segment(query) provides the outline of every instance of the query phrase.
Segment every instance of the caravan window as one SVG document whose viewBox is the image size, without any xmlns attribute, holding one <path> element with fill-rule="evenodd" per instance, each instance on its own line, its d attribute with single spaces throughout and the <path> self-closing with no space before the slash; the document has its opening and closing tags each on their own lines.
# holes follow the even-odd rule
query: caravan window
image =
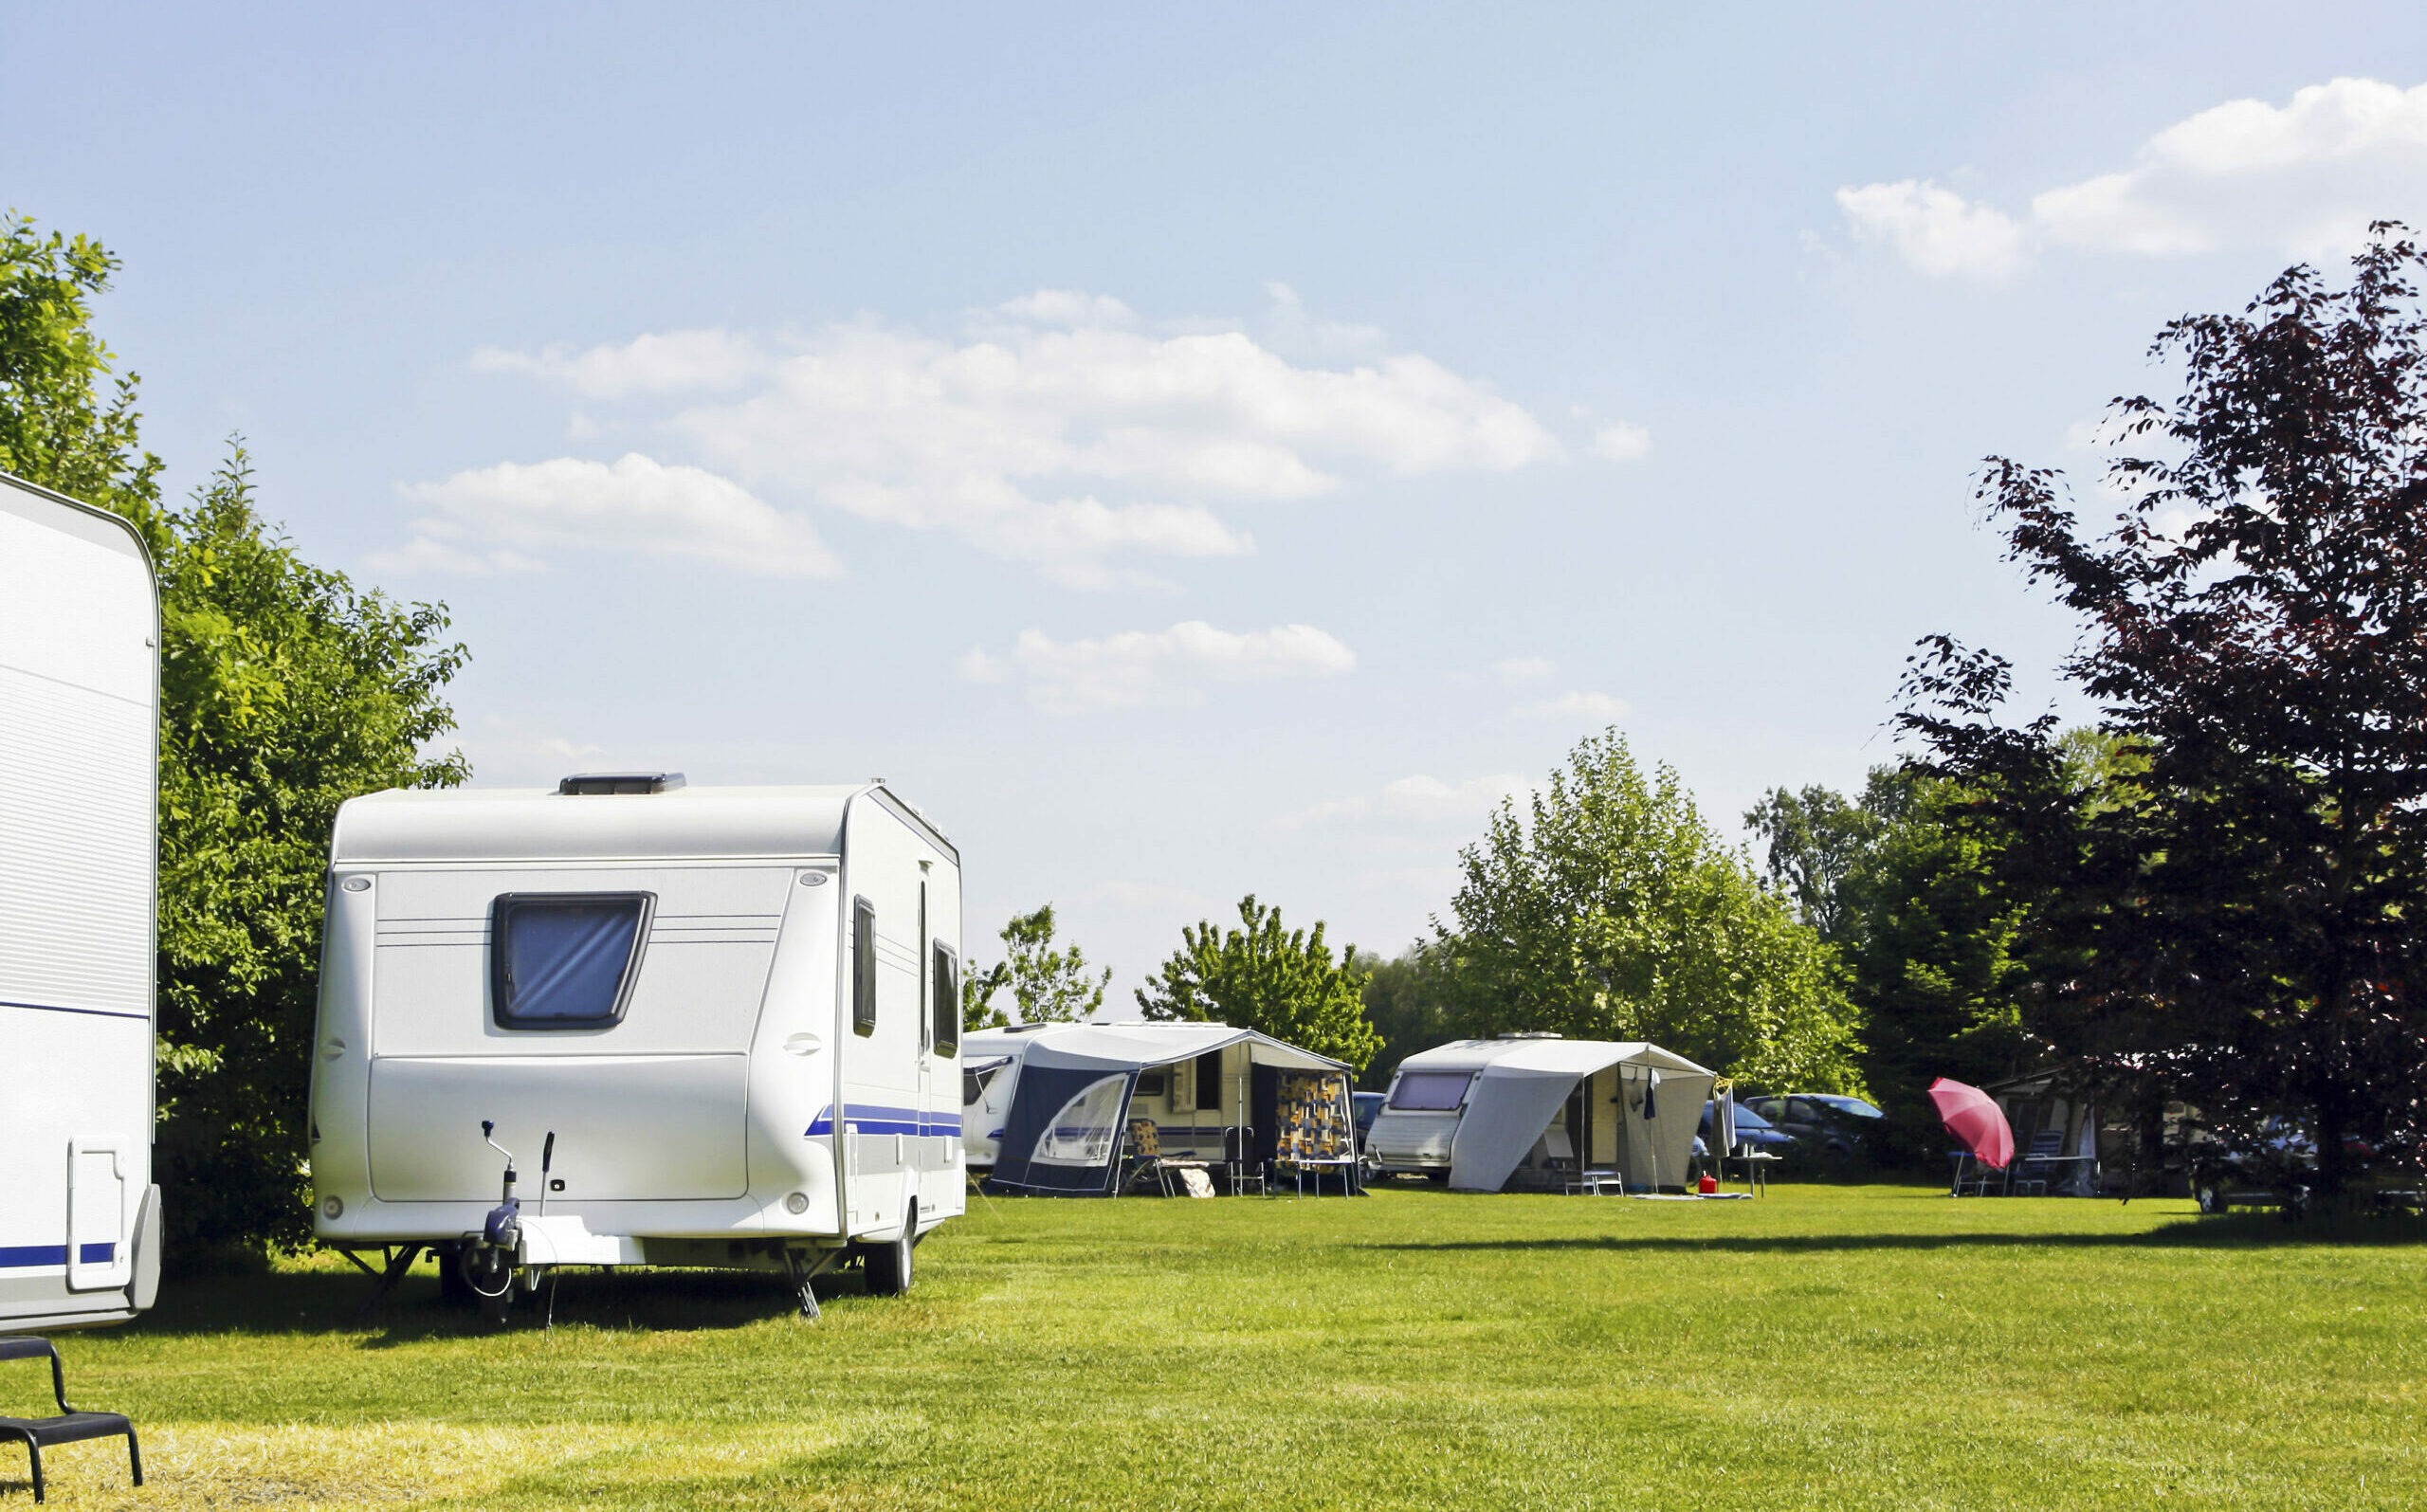
<svg viewBox="0 0 2427 1512">
<path fill-rule="evenodd" d="M 1161 1099 L 1167 1095 L 1168 1081 L 1166 1069 L 1159 1067 L 1144 1069 L 1140 1075 L 1134 1096 L 1141 1099 Z"/>
<path fill-rule="evenodd" d="M 1417 1111 L 1452 1111 L 1459 1107 L 1471 1078 L 1471 1073 L 1464 1071 L 1407 1071 L 1400 1074 L 1390 1097 L 1388 1106 L 1393 1109 Z"/>
<path fill-rule="evenodd" d="M 512 1029 L 577 1029 L 606 1028 L 621 1021 L 643 950 L 655 897 L 647 893 L 613 894 L 506 894 L 494 900 L 491 920 L 491 997 L 496 1026 Z"/>
<path fill-rule="evenodd" d="M 853 1032 L 861 1037 L 872 1035 L 876 1026 L 877 970 L 874 905 L 863 897 L 853 899 L 851 987 Z"/>
<path fill-rule="evenodd" d="M 933 1042 L 937 1053 L 947 1056 L 958 1055 L 962 1023 L 962 1014 L 958 962 L 949 947 L 938 941 L 932 948 L 933 1013 Z"/>
</svg>

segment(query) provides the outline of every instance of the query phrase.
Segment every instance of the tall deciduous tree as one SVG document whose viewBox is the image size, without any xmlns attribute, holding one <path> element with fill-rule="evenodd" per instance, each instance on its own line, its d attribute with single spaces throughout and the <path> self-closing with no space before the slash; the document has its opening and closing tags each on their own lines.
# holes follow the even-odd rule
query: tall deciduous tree
<svg viewBox="0 0 2427 1512">
<path fill-rule="evenodd" d="M 1017 1011 L 1017 1023 L 1075 1022 L 1090 1018 L 1101 1007 L 1112 970 L 1092 968 L 1075 941 L 1063 949 L 1055 947 L 1056 920 L 1049 902 L 1028 914 L 1013 917 L 999 934 L 1007 952 L 1004 959 L 982 971 L 971 971 L 964 978 L 963 1004 L 965 1029 L 1001 1028 L 1014 1021 L 1004 1010 L 991 1005 L 992 996 L 1008 986 Z"/>
<path fill-rule="evenodd" d="M 443 610 L 396 603 L 308 563 L 256 512 L 246 461 L 239 448 L 187 509 L 163 508 L 156 492 L 159 462 L 137 448 L 135 378 L 113 379 L 108 353 L 91 331 L 89 303 L 116 265 L 101 246 L 9 221 L 0 228 L 0 467 L 127 516 L 145 534 L 162 594 L 158 1085 L 162 1118 L 157 1155 L 174 1255 L 304 1240 L 305 1107 L 327 842 L 338 804 L 364 791 L 454 784 L 466 774 L 461 756 L 421 754 L 453 726 L 443 688 L 464 661 L 462 647 L 443 643 Z"/>
<path fill-rule="evenodd" d="M 1338 1060 L 1361 1072 L 1382 1044 L 1364 1015 L 1361 993 L 1367 977 L 1352 945 L 1336 957 L 1324 940 L 1324 924 L 1319 920 L 1311 930 L 1285 930 L 1278 906 L 1266 907 L 1251 893 L 1239 903 L 1240 928 L 1224 930 L 1206 920 L 1184 929 L 1182 945 L 1135 996 L 1147 1019 L 1217 1022 L 1253 1029 Z"/>
<path fill-rule="evenodd" d="M 1583 740 L 1524 811 L 1505 801 L 1481 842 L 1460 853 L 1465 878 L 1453 900 L 1455 929 L 1436 921 L 1436 946 L 1456 986 L 1462 1018 L 1475 1033 L 1547 1029 L 1586 1038 L 1655 1041 L 1737 1077 L 1776 1086 L 1820 1090 L 1855 1089 L 1855 1017 L 1828 948 L 1707 829 L 1673 771 L 1663 766 L 1649 780 L 1614 730 Z"/>
<path fill-rule="evenodd" d="M 1365 1014 L 1381 1043 L 1360 1080 L 1362 1085 L 1378 1091 L 1387 1085 L 1397 1066 L 1406 1056 L 1459 1038 L 1463 1031 L 1455 1008 L 1452 990 L 1442 962 L 1431 943 L 1419 941 L 1395 959 L 1387 960 L 1369 953 L 1357 954 L 1354 964 L 1367 975 L 1361 995 Z"/>
<path fill-rule="evenodd" d="M 2420 979 L 2427 900 L 2427 392 L 2418 250 L 2399 227 L 2378 226 L 2341 289 L 2306 265 L 2287 270 L 2238 315 L 2192 315 L 2165 326 L 2153 349 L 2183 374 L 2178 398 L 2117 400 L 2107 482 L 2130 501 L 2103 537 L 2079 525 L 2058 473 L 1992 458 L 1980 491 L 2006 528 L 2009 555 L 2085 622 L 2064 673 L 2095 699 L 2108 741 L 2138 767 L 2127 782 L 2096 789 L 2067 763 L 2051 720 L 2000 723 L 2011 670 L 2002 658 L 1941 638 L 1925 641 L 1908 678 L 1905 726 L 1926 739 L 1939 770 L 1980 792 L 1979 814 L 2003 836 L 2001 868 L 2016 888 L 2052 898 L 2042 924 L 2052 967 L 2040 975 L 2036 1025 L 2071 1052 L 2141 1066 L 2228 1125 L 2286 1114 L 2313 1129 L 2323 1187 L 2345 1184 L 2346 1137 L 2417 1146 L 2427 1083 L 2427 1003 Z"/>
</svg>

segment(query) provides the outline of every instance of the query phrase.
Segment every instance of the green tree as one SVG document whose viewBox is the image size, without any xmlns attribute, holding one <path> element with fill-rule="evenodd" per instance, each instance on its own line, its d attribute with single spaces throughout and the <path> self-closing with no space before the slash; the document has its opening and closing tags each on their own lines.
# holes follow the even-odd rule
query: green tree
<svg viewBox="0 0 2427 1512">
<path fill-rule="evenodd" d="M 1090 1018 L 1101 1007 L 1111 975 L 1111 968 L 1092 969 L 1075 941 L 1066 948 L 1055 948 L 1056 920 L 1049 902 L 1030 913 L 1013 917 L 1000 933 L 1007 957 L 983 971 L 972 970 L 964 978 L 963 1002 L 964 1027 L 971 1029 L 1004 1027 L 1015 1021 L 1004 1010 L 989 1005 L 995 993 L 1009 987 L 1021 1023 L 1077 1022 Z"/>
<path fill-rule="evenodd" d="M 1980 794 L 1976 811 L 1999 837 L 2000 872 L 2018 895 L 2047 899 L 2034 922 L 2048 967 L 2035 984 L 2035 1027 L 2078 1061 L 2133 1067 L 2138 1081 L 2199 1107 L 2237 1140 L 2255 1139 L 2268 1117 L 2290 1118 L 2313 1136 L 2319 1190 L 2336 1193 L 2350 1176 L 2348 1139 L 2413 1152 L 2427 1143 L 2427 310 L 2417 282 L 2427 260 L 2398 225 L 2377 225 L 2340 289 L 2306 264 L 2286 270 L 2239 313 L 2185 316 L 2162 330 L 2153 353 L 2181 366 L 2176 398 L 2128 397 L 2112 406 L 2107 484 L 2127 501 L 2104 533 L 2082 526 L 2061 474 L 1992 458 L 1978 490 L 2006 532 L 2007 554 L 2081 619 L 2082 632 L 2060 670 L 2098 701 L 2100 730 L 2133 763 L 2127 784 L 2084 785 L 2050 718 L 2004 723 L 2011 665 L 1995 654 L 1932 636 L 1913 661 L 1900 724 L 1925 741 L 1935 769 Z"/>
<path fill-rule="evenodd" d="M 1369 1090 L 1383 1090 L 1399 1063 L 1409 1055 L 1458 1038 L 1463 1033 L 1451 1005 L 1451 987 L 1431 943 L 1421 940 L 1394 959 L 1386 960 L 1372 953 L 1358 953 L 1354 964 L 1367 975 L 1361 996 L 1366 1018 L 1379 1037 L 1380 1046 L 1359 1081 Z"/>
<path fill-rule="evenodd" d="M 1324 924 L 1319 920 L 1311 930 L 1285 931 L 1279 907 L 1264 907 L 1251 893 L 1238 905 L 1242 928 L 1219 929 L 1207 920 L 1183 929 L 1183 944 L 1134 995 L 1147 1019 L 1221 1023 L 1257 1030 L 1363 1070 L 1373 1060 L 1382 1042 L 1365 1017 L 1361 994 L 1367 979 L 1352 945 L 1335 958 L 1324 939 Z"/>
<path fill-rule="evenodd" d="M 1858 1088 L 1856 1012 L 1841 990 L 1838 966 L 1827 946 L 1708 829 L 1672 770 L 1661 766 L 1649 781 L 1613 730 L 1581 742 L 1523 813 L 1505 801 L 1481 842 L 1460 852 L 1465 878 L 1452 902 L 1456 928 L 1436 921 L 1436 947 L 1455 986 L 1460 1018 L 1472 1033 L 1549 1030 L 1585 1038 L 1655 1041 L 1742 1080 L 1819 1090 Z"/>
<path fill-rule="evenodd" d="M 337 807 L 347 797 L 383 788 L 453 785 L 467 774 L 460 754 L 422 754 L 453 726 L 443 690 L 465 658 L 462 647 L 442 643 L 443 609 L 396 603 L 305 561 L 258 513 L 241 446 L 186 509 L 163 509 L 157 496 L 158 460 L 137 450 L 135 378 L 111 379 L 109 353 L 91 333 L 89 304 L 117 264 L 97 244 L 48 236 L 13 218 L 0 228 L 0 466 L 127 516 L 149 540 L 162 594 L 157 1161 L 175 1256 L 303 1243 L 308 1073 L 327 844 Z"/>
<path fill-rule="evenodd" d="M 1881 838 L 1883 821 L 1868 803 L 1856 804 L 1826 786 L 1808 786 L 1797 792 L 1776 788 L 1745 816 L 1745 826 L 1767 844 L 1767 875 L 1771 884 L 1794 900 L 1800 917 L 1832 944 L 1845 940 L 1852 921 L 1849 915 L 1848 878 Z"/>
</svg>

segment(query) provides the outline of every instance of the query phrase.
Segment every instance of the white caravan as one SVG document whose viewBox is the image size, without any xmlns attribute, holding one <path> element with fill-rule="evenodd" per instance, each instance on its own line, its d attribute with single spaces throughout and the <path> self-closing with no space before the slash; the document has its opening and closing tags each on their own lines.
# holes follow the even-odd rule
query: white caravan
<svg viewBox="0 0 2427 1512">
<path fill-rule="evenodd" d="M 674 774 L 569 776 L 554 791 L 382 792 L 343 805 L 332 842 L 310 1129 L 317 1234 L 335 1248 L 387 1249 L 392 1279 L 427 1245 L 496 1317 L 552 1266 L 655 1265 L 764 1269 L 788 1274 L 812 1314 L 811 1278 L 857 1253 L 876 1292 L 906 1289 L 916 1240 L 965 1208 L 958 1063 L 961 895 L 958 852 L 930 821 L 882 786 L 690 789 Z"/>
<path fill-rule="evenodd" d="M 160 1196 L 152 1181 L 158 609 L 155 577 L 144 543 L 125 520 L 0 474 L 0 1332 L 124 1321 L 153 1303 L 160 1262 Z"/>
<path fill-rule="evenodd" d="M 1405 1058 L 1367 1139 L 1368 1158 L 1384 1174 L 1421 1174 L 1458 1190 L 1492 1192 L 1521 1189 L 1649 1190 L 1684 1185 L 1695 1131 L 1714 1080 L 1713 1072 L 1650 1043 L 1567 1040 L 1555 1035 L 1519 1034 L 1486 1040 L 1460 1040 Z"/>
</svg>

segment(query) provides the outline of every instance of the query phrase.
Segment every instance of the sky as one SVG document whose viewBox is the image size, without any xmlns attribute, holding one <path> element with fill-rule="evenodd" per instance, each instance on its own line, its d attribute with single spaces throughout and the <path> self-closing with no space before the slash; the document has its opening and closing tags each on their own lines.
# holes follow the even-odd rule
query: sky
<svg viewBox="0 0 2427 1512">
<path fill-rule="evenodd" d="M 1615 726 L 1643 761 L 1671 764 L 1726 842 L 1770 787 L 1852 784 L 1886 758 L 1903 659 L 1940 631 L 2011 656 L 2022 711 L 2084 712 L 2051 675 L 2074 628 L 2005 561 L 1972 490 L 1987 454 L 2069 469 L 2086 513 L 2105 512 L 2097 423 L 2115 395 L 2168 390 L 2150 340 L 2174 316 L 2238 307 L 2292 261 L 2337 264 L 2376 217 L 2427 222 L 2427 11 L 2210 4 L 2185 7 L 825 7 L 9 8 L 0 11 L 0 207 L 106 244 L 125 264 L 98 319 L 144 392 L 145 441 L 189 491 L 242 439 L 264 507 L 306 556 L 403 598 L 444 601 L 473 658 L 452 696 L 478 785 L 546 785 L 575 769 L 683 770 L 693 784 L 887 780 L 959 843 L 976 958 L 1009 915 L 1051 901 L 1066 935 L 1115 970 L 1111 1012 L 1200 918 L 1229 919 L 1249 892 L 1330 939 L 1395 955 L 1448 912 L 1461 847 L 1586 736 Z"/>
</svg>

